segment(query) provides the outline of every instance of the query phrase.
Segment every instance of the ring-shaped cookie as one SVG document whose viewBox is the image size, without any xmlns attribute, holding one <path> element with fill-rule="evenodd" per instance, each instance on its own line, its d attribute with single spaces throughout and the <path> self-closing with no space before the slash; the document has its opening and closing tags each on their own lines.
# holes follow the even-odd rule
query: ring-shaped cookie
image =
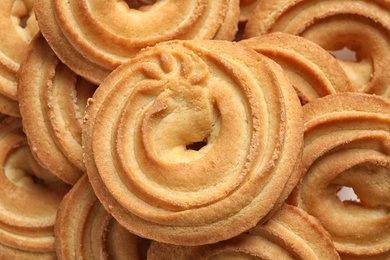
<svg viewBox="0 0 390 260">
<path fill-rule="evenodd" d="M 59 0 L 37 0 L 35 4 L 36 14 L 41 31 L 50 45 L 61 60 L 74 71 L 93 83 L 100 84 L 107 75 L 119 65 L 128 60 L 142 48 L 153 45 L 159 42 L 174 39 L 217 39 L 232 40 L 236 34 L 239 15 L 239 0 L 217 0 L 213 1 L 199 0 L 181 0 L 157 1 L 140 9 L 133 8 L 125 1 L 102 1 L 79 0 L 75 1 Z"/>
<path fill-rule="evenodd" d="M 100 202 L 96 197 L 86 175 L 83 175 L 67 194 L 62 201 L 59 208 L 55 224 L 55 241 L 57 257 L 60 259 L 86 259 L 90 258 L 95 259 L 119 259 L 123 258 L 132 259 L 145 259 L 141 256 L 146 255 L 147 241 L 131 233 L 120 225 L 104 208 Z"/>
<path fill-rule="evenodd" d="M 276 61 L 284 70 L 287 74 L 300 99 L 302 104 L 305 104 L 311 100 L 327 95 L 343 92 L 354 92 L 355 90 L 352 86 L 349 78 L 335 58 L 329 53 L 318 45 L 302 37 L 285 33 L 275 32 L 240 41 L 240 43 L 245 44 L 252 48 L 256 51 Z"/>
<path fill-rule="evenodd" d="M 294 202 L 312 215 L 318 218 L 331 235 L 335 245 L 341 256 L 353 259 L 365 257 L 378 258 L 390 256 L 390 194 L 390 149 L 389 145 L 390 135 L 390 103 L 387 99 L 374 95 L 358 93 L 344 93 L 331 95 L 311 101 L 303 107 L 305 118 L 305 146 L 303 156 L 303 177 L 294 195 Z M 357 197 L 353 200 L 339 198 L 338 192 L 346 187 L 352 188 Z"/>
<path fill-rule="evenodd" d="M 17 72 L 26 52 L 29 43 L 38 30 L 38 26 L 33 11 L 33 1 L 29 0 L 5 0 L 0 2 L 0 89 L 0 111 L 1 113 L 13 116 L 20 116 L 19 112 L 17 92 L 17 80 L 18 82 Z"/>
<path fill-rule="evenodd" d="M 25 131 L 35 157 L 42 165 L 67 183 L 74 184 L 85 171 L 85 167 L 82 161 L 83 153 L 81 145 L 82 120 L 86 106 L 87 98 L 91 97 L 96 87 L 71 71 L 68 67 L 61 63 L 40 33 L 31 42 L 25 60 L 21 63 L 18 92 L 20 99 L 19 105 Z"/>
<path fill-rule="evenodd" d="M 285 186 L 300 157 L 302 137 L 301 107 L 298 97 L 280 67 L 271 60 L 242 45 L 225 41 L 171 41 L 143 50 L 134 58 L 114 71 L 97 90 L 87 106 L 83 136 L 84 158 L 89 178 L 98 197 L 107 210 L 123 225 L 135 234 L 167 243 L 194 245 L 214 242 L 232 237 L 256 225 L 274 206 L 284 191 Z"/>
<path fill-rule="evenodd" d="M 2 166 L 0 170 L 0 253 L 1 259 L 30 259 L 37 257 L 36 259 L 55 259 L 54 242 L 54 224 L 58 207 L 63 197 L 68 192 L 69 187 L 49 172 L 41 167 L 35 160 L 28 145 L 26 137 L 23 132 L 21 119 L 9 117 L 0 121 L 0 161 Z"/>
<path fill-rule="evenodd" d="M 176 259 L 180 260 L 193 259 L 289 259 L 300 259 L 304 260 L 319 259 L 323 259 L 336 260 L 340 258 L 332 242 L 328 232 L 322 227 L 319 221 L 300 208 L 285 204 L 265 224 L 257 226 L 249 231 L 231 239 L 213 244 L 190 247 L 170 245 L 156 242 L 152 242 L 148 252 L 148 259 L 152 260 L 163 259 Z"/>
<path fill-rule="evenodd" d="M 337 51 L 346 48 L 355 53 L 355 60 L 338 60 L 348 75 L 355 89 L 361 92 L 389 97 L 390 93 L 390 53 L 390 4 L 387 0 L 373 1 L 337 0 L 338 1 L 278 0 L 276 1 L 263 1 L 258 5 L 245 29 L 245 37 L 252 37 L 277 31 L 298 35 L 315 42 L 328 51 Z"/>
<path fill-rule="evenodd" d="M 247 22 L 252 12 L 260 1 L 261 0 L 240 0 L 240 22 L 243 23 Z"/>
</svg>

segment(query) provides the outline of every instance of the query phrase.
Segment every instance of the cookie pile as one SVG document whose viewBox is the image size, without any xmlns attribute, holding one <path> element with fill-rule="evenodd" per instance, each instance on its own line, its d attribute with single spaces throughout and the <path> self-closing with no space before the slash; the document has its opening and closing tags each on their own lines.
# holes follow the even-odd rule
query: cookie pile
<svg viewBox="0 0 390 260">
<path fill-rule="evenodd" d="M 0 259 L 209 259 L 213 258 L 306 259 L 384 259 L 390 257 L 390 125 L 389 74 L 390 5 L 387 1 L 231 0 L 191 0 L 185 1 L 130 0 L 126 1 L 5 0 L 0 5 L 0 155 L 2 166 L 0 170 Z M 356 57 L 343 59 L 338 50 L 350 51 Z M 340 192 L 353 189 L 354 198 L 341 197 Z"/>
</svg>

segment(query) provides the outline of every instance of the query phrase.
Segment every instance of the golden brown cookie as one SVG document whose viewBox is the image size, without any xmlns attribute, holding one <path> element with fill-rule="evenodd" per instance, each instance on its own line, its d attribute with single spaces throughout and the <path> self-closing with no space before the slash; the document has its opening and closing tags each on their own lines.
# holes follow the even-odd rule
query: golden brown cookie
<svg viewBox="0 0 390 260">
<path fill-rule="evenodd" d="M 60 62 L 43 37 L 39 33 L 31 43 L 25 59 L 21 66 L 18 93 L 20 100 L 20 111 L 23 121 L 24 129 L 35 156 L 43 166 L 69 184 L 74 184 L 85 171 L 85 167 L 82 159 L 81 134 L 82 122 L 87 98 L 91 97 L 96 88 L 95 86 L 73 73 L 70 69 Z"/>
<path fill-rule="evenodd" d="M 288 75 L 291 82 L 300 98 L 302 105 L 313 99 L 332 94 L 342 92 L 354 92 L 355 90 L 352 86 L 350 81 L 347 75 L 334 57 L 320 46 L 302 37 L 297 36 L 285 33 L 275 32 L 240 41 L 240 43 L 245 44 L 260 53 L 276 61 L 285 71 Z"/>
<path fill-rule="evenodd" d="M 303 107 L 305 122 L 305 146 L 303 156 L 303 168 L 304 176 L 295 195 L 295 203 L 319 219 L 325 228 L 331 235 L 335 245 L 341 256 L 346 259 L 386 259 L 390 257 L 390 177 L 389 173 L 390 165 L 390 103 L 388 99 L 373 95 L 353 93 L 343 93 L 331 95 L 311 101 Z M 358 198 L 351 200 L 343 200 L 338 193 L 346 187 L 352 188 Z"/>
<path fill-rule="evenodd" d="M 240 22 L 244 23 L 247 22 L 252 12 L 255 9 L 256 5 L 262 0 L 240 0 Z"/>
<path fill-rule="evenodd" d="M 245 28 L 245 37 L 252 37 L 277 31 L 299 35 L 316 43 L 328 51 L 338 51 L 346 48 L 355 53 L 355 58 L 351 57 L 347 60 L 339 59 L 341 65 L 348 75 L 355 89 L 360 92 L 390 97 L 390 41 L 390 7 L 388 1 L 384 0 L 375 1 L 371 0 L 367 1 L 343 0 L 336 1 L 282 0 L 275 1 L 261 1 L 254 11 Z"/>
<path fill-rule="evenodd" d="M 0 122 L 0 160 L 1 164 L 0 171 L 0 259 L 55 259 L 53 227 L 58 207 L 63 197 L 68 192 L 69 187 L 53 175 L 38 164 L 33 157 L 22 129 L 22 123 L 20 118 L 16 118 L 8 117 Z"/>
<path fill-rule="evenodd" d="M 184 1 L 180 0 L 156 1 L 108 1 L 102 0 L 98 1 L 82 0 L 73 1 L 61 0 L 37 0 L 35 4 L 36 14 L 41 30 L 48 42 L 60 59 L 74 71 L 93 83 L 100 84 L 107 75 L 119 65 L 128 60 L 144 47 L 151 46 L 159 42 L 175 39 L 219 39 L 230 40 L 234 39 L 239 18 L 239 0 L 194 0 Z"/>
<path fill-rule="evenodd" d="M 19 112 L 17 92 L 17 72 L 27 50 L 28 44 L 38 30 L 38 26 L 33 11 L 33 0 L 4 0 L 0 2 L 0 86 L 0 112 L 12 116 L 20 116 Z"/>
<path fill-rule="evenodd" d="M 152 242 L 148 252 L 148 260 L 164 260 L 175 259 L 180 260 L 203 259 L 293 259 L 311 260 L 312 259 L 324 259 L 335 260 L 340 258 L 327 232 L 321 225 L 319 221 L 300 208 L 285 204 L 272 218 L 263 225 L 259 225 L 251 230 L 231 239 L 214 244 L 191 247 L 170 245 L 156 242 Z"/>
<path fill-rule="evenodd" d="M 299 159 L 303 140 L 300 102 L 294 90 L 280 67 L 270 59 L 240 44 L 225 41 L 206 40 L 202 41 L 175 41 L 167 42 L 145 49 L 129 62 L 119 67 L 101 84 L 88 104 L 83 132 L 84 159 L 92 186 L 105 207 L 121 224 L 136 234 L 163 242 L 188 245 L 196 245 L 215 242 L 233 237 L 255 226 L 287 192 L 285 187 Z"/>
<path fill-rule="evenodd" d="M 57 256 L 60 259 L 142 259 L 146 256 L 147 240 L 141 238 L 133 234 L 118 224 L 104 208 L 95 195 L 86 175 L 83 175 L 64 198 L 60 205 L 55 225 L 55 240 Z"/>
</svg>

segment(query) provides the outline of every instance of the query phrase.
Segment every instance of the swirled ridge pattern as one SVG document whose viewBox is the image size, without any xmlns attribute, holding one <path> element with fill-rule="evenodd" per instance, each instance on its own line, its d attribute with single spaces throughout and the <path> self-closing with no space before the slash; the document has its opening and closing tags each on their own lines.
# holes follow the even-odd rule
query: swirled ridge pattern
<svg viewBox="0 0 390 260">
<path fill-rule="evenodd" d="M 18 118 L 7 117 L 0 122 L 0 145 L 2 148 L 0 152 L 0 161 L 2 166 L 0 169 L 0 181 L 1 185 L 0 194 L 0 257 L 3 259 L 31 259 L 33 256 L 41 259 L 55 259 L 53 228 L 58 207 L 63 197 L 68 192 L 69 187 L 59 180 L 53 175 L 38 164 L 32 155 L 25 136 L 22 129 L 22 121 Z"/>
<path fill-rule="evenodd" d="M 174 258 L 179 260 L 190 259 L 296 259 L 301 259 L 305 260 L 316 259 L 324 259 L 335 260 L 340 258 L 333 244 L 329 235 L 321 225 L 319 221 L 300 208 L 285 204 L 263 225 L 258 225 L 249 231 L 231 239 L 213 244 L 194 247 L 177 246 L 155 242 L 152 242 L 148 252 L 148 259 L 153 260 Z"/>
<path fill-rule="evenodd" d="M 115 68 L 132 57 L 142 48 L 153 45 L 159 42 L 175 39 L 217 39 L 232 40 L 237 30 L 237 24 L 239 17 L 239 0 L 216 0 L 211 2 L 203 0 L 180 0 L 158 1 L 141 9 L 132 8 L 124 1 L 96 1 L 84 0 L 80 1 L 54 0 L 37 0 L 35 4 L 36 13 L 40 29 L 50 45 L 63 62 L 78 74 L 92 82 L 98 84 Z"/>
<path fill-rule="evenodd" d="M 390 73 L 387 69 L 390 65 L 390 17 L 390 3 L 386 0 L 357 1 L 353 0 L 334 0 L 330 1 L 318 0 L 313 1 L 309 0 L 278 0 L 276 1 L 262 1 L 256 8 L 245 29 L 245 37 L 252 37 L 276 31 L 299 35 L 316 43 L 328 51 L 336 51 L 346 48 L 352 51 L 355 57 L 347 60 L 339 59 L 340 64 L 348 75 L 355 89 L 363 93 L 375 94 L 390 97 Z"/>
<path fill-rule="evenodd" d="M 283 190 L 298 160 L 302 147 L 301 106 L 295 92 L 282 71 L 272 60 L 258 54 L 251 49 L 238 44 L 215 40 L 211 41 L 170 41 L 144 50 L 128 63 L 118 67 L 96 91 L 87 108 L 83 136 L 84 153 L 88 176 L 97 195 L 107 210 L 123 225 L 136 234 L 160 241 L 179 244 L 197 244 L 214 242 L 234 236 L 254 226 L 271 210 L 281 195 L 285 196 L 289 191 Z"/>
<path fill-rule="evenodd" d="M 305 120 L 305 146 L 303 156 L 303 167 L 304 175 L 295 198 L 298 205 L 320 220 L 323 225 L 330 233 L 338 251 L 347 259 L 355 259 L 361 257 L 389 257 L 390 253 L 390 220 L 389 200 L 390 182 L 389 169 L 390 157 L 389 142 L 390 102 L 386 99 L 373 95 L 353 93 L 344 93 L 329 96 L 315 100 L 304 106 Z M 353 200 L 341 200 L 337 194 L 344 187 L 352 188 L 357 197 Z"/>
<path fill-rule="evenodd" d="M 21 99 L 20 104 L 20 111 L 24 124 L 24 129 L 34 154 L 41 164 L 64 181 L 73 185 L 85 171 L 85 167 L 82 158 L 81 136 L 82 120 L 87 99 L 92 95 L 96 87 L 79 77 L 60 61 L 51 49 L 40 33 L 33 39 L 20 70 L 21 75 L 19 80 L 18 93 Z"/>
<path fill-rule="evenodd" d="M 143 243 L 146 251 L 146 240 L 142 239 L 131 233 L 121 226 L 118 223 L 104 208 L 96 197 L 85 174 L 77 182 L 63 200 L 60 205 L 55 224 L 55 240 L 57 257 L 60 259 L 86 259 L 91 258 L 98 259 L 118 259 L 125 256 L 128 259 L 143 259 L 139 252 Z"/>
<path fill-rule="evenodd" d="M 37 32 L 39 30 L 35 18 L 33 10 L 33 1 L 29 0 L 19 1 L 9 0 L 5 0 L 0 3 L 0 79 L 0 112 L 7 115 L 18 117 L 20 117 L 18 103 L 17 88 L 18 78 L 17 73 L 21 63 L 26 53 L 29 42 Z M 27 16 L 28 18 L 23 26 L 21 24 L 21 20 L 26 18 Z"/>
</svg>

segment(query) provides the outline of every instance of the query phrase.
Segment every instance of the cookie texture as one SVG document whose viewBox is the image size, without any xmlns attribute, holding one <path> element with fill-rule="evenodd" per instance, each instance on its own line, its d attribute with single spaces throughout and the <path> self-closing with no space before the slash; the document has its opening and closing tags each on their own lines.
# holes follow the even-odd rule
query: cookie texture
<svg viewBox="0 0 390 260">
<path fill-rule="evenodd" d="M 389 151 L 390 75 L 390 0 L 34 0 L 3 0 L 0 6 L 0 259 L 140 259 L 354 259 L 390 259 Z"/>
<path fill-rule="evenodd" d="M 148 251 L 148 259 L 153 260 L 166 260 L 175 258 L 179 260 L 196 259 L 301 259 L 305 260 L 314 259 L 327 259 L 332 260 L 341 259 L 333 244 L 329 235 L 316 218 L 312 217 L 305 211 L 299 208 L 285 204 L 274 214 L 272 218 L 262 225 L 258 225 L 249 231 L 231 239 L 210 245 L 204 245 L 192 247 L 179 246 L 160 243 L 153 241 Z"/>
<path fill-rule="evenodd" d="M 340 51 L 344 49 L 352 52 L 352 57 L 340 58 L 339 62 L 348 75 L 355 89 L 361 92 L 389 97 L 390 93 L 389 74 L 390 54 L 389 50 L 390 14 L 390 5 L 388 0 L 366 1 L 343 0 L 339 1 L 277 0 L 278 1 L 262 1 L 258 4 L 246 26 L 244 36 L 248 38 L 277 31 L 298 35 L 314 42 L 329 51 Z"/>
<path fill-rule="evenodd" d="M 69 187 L 55 176 L 45 169 L 41 167 L 32 155 L 25 136 L 22 130 L 22 122 L 20 118 L 8 117 L 0 121 L 0 160 L 1 164 L 0 173 L 0 242 L 0 257 L 3 259 L 55 259 L 54 242 L 54 235 L 53 228 L 58 207 L 63 197 L 68 191 Z"/>
<path fill-rule="evenodd" d="M 389 100 L 378 96 L 359 93 L 343 93 L 317 99 L 304 106 L 305 130 L 305 146 L 303 156 L 303 177 L 295 195 L 296 203 L 310 214 L 318 218 L 331 235 L 337 249 L 344 259 L 370 259 L 375 258 L 379 259 L 389 257 L 390 240 L 388 235 L 390 231 L 389 197 L 389 151 L 388 146 L 389 136 L 390 104 Z M 338 194 L 342 188 L 352 188 L 357 198 L 347 199 L 341 199 Z"/>
<path fill-rule="evenodd" d="M 288 76 L 297 93 L 300 98 L 302 104 L 305 104 L 316 98 L 342 92 L 356 92 L 348 76 L 339 63 L 336 58 L 329 53 L 324 49 L 315 43 L 302 37 L 287 33 L 275 32 L 243 40 L 239 43 L 245 44 L 260 53 L 276 61 L 283 69 Z"/>
<path fill-rule="evenodd" d="M 233 40 L 237 31 L 237 25 L 239 18 L 239 0 L 217 0 L 213 1 L 199 0 L 184 1 L 180 0 L 158 1 L 133 8 L 133 1 L 96 1 L 84 0 L 80 1 L 54 0 L 37 0 L 35 4 L 36 14 L 40 29 L 50 45 L 63 62 L 78 74 L 96 84 L 100 84 L 107 75 L 119 65 L 133 57 L 140 49 L 154 45 L 159 42 L 175 39 L 214 39 Z"/>
<path fill-rule="evenodd" d="M 35 157 L 41 164 L 65 182 L 73 185 L 86 170 L 82 159 L 83 153 L 81 141 L 82 121 L 87 100 L 92 95 L 97 87 L 76 74 L 60 61 L 51 49 L 40 33 L 32 40 L 28 51 L 19 71 L 20 75 L 19 79 L 18 92 L 20 99 L 20 111 L 24 124 L 24 130 Z"/>
<path fill-rule="evenodd" d="M 27 51 L 28 44 L 39 29 L 33 10 L 33 1 L 28 0 L 24 1 L 5 0 L 0 3 L 0 80 L 0 113 L 16 117 L 20 117 L 18 102 L 17 89 L 18 77 L 17 73 L 21 63 Z"/>
<path fill-rule="evenodd" d="M 106 208 L 120 223 L 133 232 L 141 236 L 167 243 L 192 245 L 215 242 L 232 237 L 254 226 L 272 210 L 279 197 L 288 193 L 284 188 L 292 175 L 302 149 L 302 112 L 298 97 L 282 70 L 275 62 L 242 45 L 225 41 L 202 41 L 174 41 L 162 43 L 140 52 L 134 59 L 115 70 L 97 90 L 88 103 L 83 134 L 87 172 L 95 192 Z"/>
<path fill-rule="evenodd" d="M 100 202 L 96 197 L 86 175 L 83 175 L 61 202 L 58 212 L 55 225 L 55 246 L 58 259 L 144 259 L 148 245 L 148 241 L 137 236 L 131 233 L 119 224 L 104 208 Z"/>
</svg>

